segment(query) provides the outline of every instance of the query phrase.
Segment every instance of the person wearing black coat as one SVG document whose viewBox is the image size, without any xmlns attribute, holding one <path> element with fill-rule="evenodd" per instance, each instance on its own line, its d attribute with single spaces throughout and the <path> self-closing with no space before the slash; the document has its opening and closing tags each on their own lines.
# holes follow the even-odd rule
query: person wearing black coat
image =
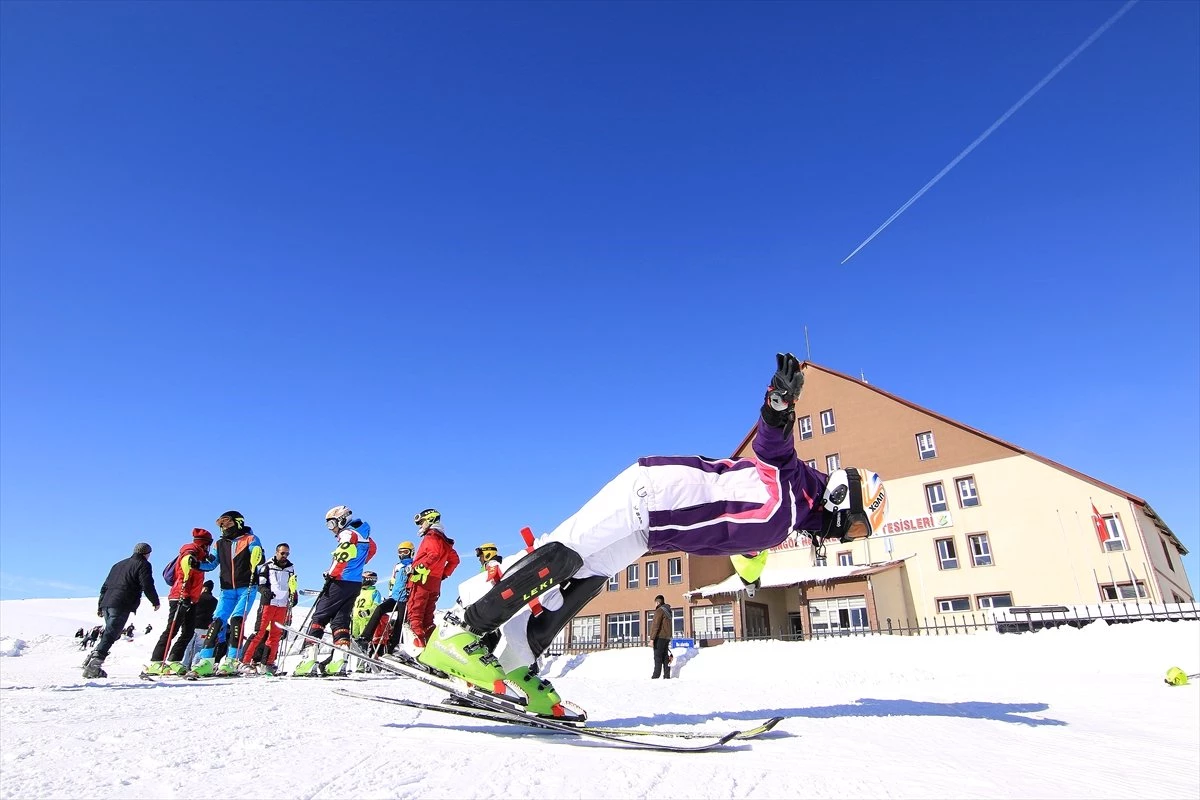
<svg viewBox="0 0 1200 800">
<path fill-rule="evenodd" d="M 96 647 L 90 653 L 83 672 L 85 678 L 108 677 L 101 667 L 112 645 L 121 635 L 130 614 L 136 612 L 143 593 L 156 611 L 160 609 L 160 601 L 154 584 L 153 571 L 147 557 L 152 552 L 148 543 L 137 543 L 132 556 L 113 565 L 101 589 L 97 615 L 104 618 L 105 628 Z"/>
</svg>

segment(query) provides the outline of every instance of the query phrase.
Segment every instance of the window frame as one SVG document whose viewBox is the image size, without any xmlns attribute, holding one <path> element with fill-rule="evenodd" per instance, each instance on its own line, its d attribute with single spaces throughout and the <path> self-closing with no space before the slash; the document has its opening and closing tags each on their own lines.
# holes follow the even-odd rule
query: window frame
<svg viewBox="0 0 1200 800">
<path fill-rule="evenodd" d="M 932 430 L 915 434 L 917 446 L 919 461 L 931 460 L 937 458 L 937 451 L 936 442 Z M 931 446 L 927 449 L 923 448 L 922 437 L 928 437 L 928 441 Z"/>
<path fill-rule="evenodd" d="M 603 631 L 602 618 L 600 614 L 573 617 L 571 621 L 570 640 L 572 644 L 577 643 L 598 644 L 603 641 Z M 583 629 L 594 629 L 594 636 L 589 638 L 582 638 L 581 633 L 586 631 Z"/>
<path fill-rule="evenodd" d="M 814 434 L 812 423 L 811 415 L 806 415 L 798 419 L 798 427 L 801 440 L 808 440 L 813 438 Z"/>
<path fill-rule="evenodd" d="M 957 553 L 957 548 L 954 536 L 937 538 L 933 540 L 939 565 L 939 571 L 947 571 L 959 569 L 961 566 L 960 559 Z M 952 552 L 950 556 L 943 556 L 942 549 L 940 545 L 945 542 L 949 543 L 949 547 Z M 954 566 L 946 566 L 946 561 L 954 561 Z"/>
<path fill-rule="evenodd" d="M 854 566 L 853 557 L 853 551 L 848 550 L 846 551 L 840 551 L 837 553 L 838 563 L 839 566 Z"/>
<path fill-rule="evenodd" d="M 1114 513 L 1100 516 L 1109 536 L 1101 545 L 1103 552 L 1125 552 L 1130 550 L 1129 544 L 1119 514 Z M 1117 546 L 1110 546 L 1115 542 Z"/>
<path fill-rule="evenodd" d="M 823 435 L 827 435 L 836 431 L 836 421 L 834 412 L 832 408 L 823 410 L 820 415 Z M 828 423 L 826 423 L 826 415 L 828 415 Z"/>
<path fill-rule="evenodd" d="M 667 558 L 668 574 L 668 585 L 679 584 L 683 582 L 682 557 Z M 677 566 L 679 571 L 675 572 L 672 571 L 672 566 Z"/>
<path fill-rule="evenodd" d="M 836 452 L 831 454 L 826 455 L 826 462 L 827 474 L 831 474 L 841 468 L 840 453 Z"/>
<path fill-rule="evenodd" d="M 1128 581 L 1112 583 L 1105 583 L 1099 584 L 1100 594 L 1102 602 L 1123 602 L 1131 600 L 1139 601 L 1150 598 L 1144 580 L 1136 579 L 1136 587 Z M 1134 591 L 1135 596 L 1123 597 L 1121 591 L 1124 587 Z M 1112 590 L 1115 597 L 1107 597 L 1108 590 Z"/>
<path fill-rule="evenodd" d="M 611 612 L 605 614 L 604 629 L 607 636 L 606 642 L 638 642 L 642 640 L 641 626 L 641 615 L 637 612 Z M 614 627 L 618 630 L 626 626 L 630 629 L 628 634 L 613 635 Z"/>
<path fill-rule="evenodd" d="M 646 588 L 656 588 L 659 584 L 658 560 L 651 560 L 646 562 Z"/>
<path fill-rule="evenodd" d="M 983 531 L 967 534 L 967 535 L 972 567 L 987 567 L 995 565 L 995 558 L 991 548 L 990 539 L 987 531 Z M 989 560 L 985 563 L 979 563 L 980 555 L 976 553 L 975 544 L 977 540 L 982 541 L 987 552 L 981 556 Z"/>
<path fill-rule="evenodd" d="M 923 485 L 928 510 L 930 514 L 946 512 L 949 508 L 943 481 L 937 481 Z M 940 502 L 943 507 L 939 509 L 934 507 L 934 502 L 930 495 L 930 489 L 936 488 L 941 493 L 941 500 Z"/>
<path fill-rule="evenodd" d="M 1014 603 L 1011 590 L 1010 592 L 993 592 L 978 594 L 974 597 L 976 608 L 980 611 L 990 610 L 993 611 L 999 608 L 1009 608 L 1013 607 Z M 999 597 L 1006 597 L 1008 601 L 1007 605 L 1003 605 L 997 606 L 993 604 L 994 599 Z M 987 604 L 983 603 L 986 599 Z"/>
<path fill-rule="evenodd" d="M 970 596 L 949 596 L 943 597 L 935 598 L 935 605 L 939 614 L 946 613 L 963 613 L 971 611 L 972 609 Z M 942 607 L 944 603 L 953 603 L 960 600 L 966 604 L 966 608 L 955 608 L 951 607 L 947 608 Z"/>
<path fill-rule="evenodd" d="M 956 488 L 956 495 L 960 509 L 973 508 L 981 506 L 981 499 L 979 493 L 978 486 L 974 474 L 959 476 L 954 479 Z M 971 497 L 965 499 L 962 490 L 962 482 L 969 482 L 973 493 Z M 975 500 L 968 504 L 967 500 Z"/>
<path fill-rule="evenodd" d="M 637 589 L 640 585 L 640 566 L 638 562 L 634 562 L 633 564 L 629 564 L 626 569 L 626 589 Z"/>
<path fill-rule="evenodd" d="M 606 586 L 606 590 L 611 592 L 620 590 L 620 573 L 617 573 L 610 577 Z"/>
</svg>

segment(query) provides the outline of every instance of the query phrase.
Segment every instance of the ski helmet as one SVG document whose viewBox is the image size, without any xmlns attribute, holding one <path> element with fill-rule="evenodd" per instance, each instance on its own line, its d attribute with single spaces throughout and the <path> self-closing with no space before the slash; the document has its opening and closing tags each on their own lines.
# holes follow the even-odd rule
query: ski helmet
<svg viewBox="0 0 1200 800">
<path fill-rule="evenodd" d="M 362 577 L 362 583 L 364 587 L 373 586 L 377 583 L 378 577 L 377 573 L 373 571 L 364 571 Z"/>
<path fill-rule="evenodd" d="M 353 513 L 350 508 L 344 505 L 339 505 L 328 510 L 325 516 L 326 525 L 329 530 L 336 531 L 343 529 L 346 527 Z"/>
<path fill-rule="evenodd" d="M 823 498 L 823 507 L 829 516 L 827 522 L 830 532 L 838 531 L 843 541 L 865 538 L 880 530 L 886 517 L 888 509 L 887 495 L 882 481 L 876 473 L 857 468 L 838 469 L 830 474 Z"/>
<path fill-rule="evenodd" d="M 430 526 L 441 521 L 441 516 L 440 512 L 432 508 L 428 508 L 415 515 L 414 522 L 420 529 L 420 533 L 424 534 Z"/>
<path fill-rule="evenodd" d="M 243 527 L 245 522 L 241 513 L 235 510 L 225 512 L 217 518 L 216 524 L 220 527 L 221 520 L 226 519 L 232 521 L 234 530 L 239 530 Z"/>
<path fill-rule="evenodd" d="M 398 545 L 397 552 L 399 556 L 403 557 L 406 551 L 409 556 L 411 556 L 415 549 L 414 543 L 406 540 L 402 542 Z"/>
<path fill-rule="evenodd" d="M 485 543 L 475 549 L 476 557 L 484 560 L 490 560 L 494 558 L 498 555 L 498 549 L 494 543 Z"/>
</svg>

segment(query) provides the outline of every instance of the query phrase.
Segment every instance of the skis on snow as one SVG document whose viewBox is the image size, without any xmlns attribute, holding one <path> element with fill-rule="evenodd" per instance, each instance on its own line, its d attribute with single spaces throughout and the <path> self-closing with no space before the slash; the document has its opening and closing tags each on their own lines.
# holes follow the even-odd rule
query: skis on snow
<svg viewBox="0 0 1200 800">
<path fill-rule="evenodd" d="M 549 730 L 578 737 L 603 741 L 631 748 L 679 752 L 702 752 L 718 749 L 736 738 L 739 732 L 735 731 L 698 744 L 677 744 L 666 742 L 649 741 L 638 735 L 630 735 L 626 732 L 612 733 L 599 729 L 593 729 L 581 724 L 556 721 L 529 713 L 518 703 L 506 701 L 470 686 L 464 682 L 435 675 L 422 669 L 399 662 L 373 658 L 336 645 L 331 645 L 304 632 L 276 623 L 279 628 L 313 643 L 324 644 L 351 655 L 391 673 L 417 680 L 444 691 L 472 706 L 492 713 L 494 721 L 507 722 Z M 439 710 L 443 707 L 430 705 Z"/>
<path fill-rule="evenodd" d="M 435 704 L 381 695 L 356 692 L 338 686 L 333 693 L 352 698 L 398 705 L 416 709 L 433 711 L 487 721 L 541 727 L 541 719 L 533 717 L 515 721 L 510 714 L 498 714 L 479 707 L 448 704 Z M 611 727 L 580 723 L 578 727 L 588 730 L 623 736 L 643 736 L 685 739 L 723 739 L 727 734 L 682 729 Z M 733 740 L 747 740 L 756 738 L 770 732 L 785 717 L 773 717 L 758 725 L 736 731 Z M 553 729 L 545 729 L 547 733 L 560 733 Z"/>
</svg>

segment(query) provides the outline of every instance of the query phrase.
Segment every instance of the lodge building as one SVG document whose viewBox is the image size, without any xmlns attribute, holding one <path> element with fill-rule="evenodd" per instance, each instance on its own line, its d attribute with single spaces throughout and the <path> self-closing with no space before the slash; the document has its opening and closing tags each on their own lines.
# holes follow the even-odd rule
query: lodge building
<svg viewBox="0 0 1200 800">
<path fill-rule="evenodd" d="M 581 648 L 641 643 L 653 614 L 655 594 L 663 594 L 674 611 L 675 635 L 706 642 L 750 636 L 797 639 L 858 631 L 898 631 L 960 617 L 978 618 L 1003 608 L 1118 603 L 1166 604 L 1195 602 L 1181 559 L 1188 551 L 1146 500 L 841 373 L 805 361 L 805 388 L 797 404 L 794 436 L 799 457 L 826 474 L 842 466 L 866 466 L 882 475 L 888 490 L 890 509 L 885 529 L 869 539 L 851 544 L 827 543 L 822 553 L 802 534 L 795 534 L 772 552 L 757 590 L 749 597 L 727 559 L 672 552 L 646 554 L 620 574 L 574 618 L 557 645 Z M 733 453 L 734 458 L 752 454 L 753 427 Z"/>
</svg>

